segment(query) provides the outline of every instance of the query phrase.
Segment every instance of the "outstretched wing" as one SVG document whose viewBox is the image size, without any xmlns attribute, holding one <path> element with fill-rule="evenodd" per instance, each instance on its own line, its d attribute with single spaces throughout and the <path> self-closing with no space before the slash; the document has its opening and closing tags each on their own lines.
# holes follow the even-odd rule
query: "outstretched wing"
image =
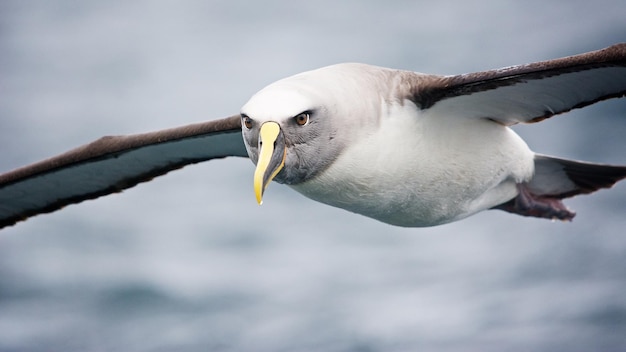
<svg viewBox="0 0 626 352">
<path fill-rule="evenodd" d="M 454 76 L 424 76 L 428 79 L 416 77 L 409 96 L 421 109 L 428 109 L 434 113 L 474 118 L 488 118 L 506 125 L 537 122 L 563 112 L 586 106 L 605 99 L 624 96 L 626 92 L 626 43 L 621 43 L 601 50 L 563 58 L 494 70 Z"/>
<path fill-rule="evenodd" d="M 67 205 L 121 191 L 184 166 L 216 158 L 231 156 L 248 157 L 242 137 L 240 116 L 236 115 L 228 118 L 149 133 L 125 136 L 108 136 L 49 159 L 0 175 L 0 228 L 12 225 L 31 216 L 57 210 Z"/>
</svg>

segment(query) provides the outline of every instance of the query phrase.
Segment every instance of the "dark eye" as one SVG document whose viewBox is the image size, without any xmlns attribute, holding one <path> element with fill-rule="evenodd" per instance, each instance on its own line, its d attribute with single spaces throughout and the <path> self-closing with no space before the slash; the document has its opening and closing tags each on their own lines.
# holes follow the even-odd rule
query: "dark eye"
<svg viewBox="0 0 626 352">
<path fill-rule="evenodd" d="M 242 118 L 243 124 L 247 129 L 251 129 L 253 124 L 253 122 L 251 118 L 246 115 L 242 115 Z"/>
<path fill-rule="evenodd" d="M 295 116 L 294 119 L 297 124 L 301 126 L 308 124 L 310 116 L 310 113 L 306 112 L 304 112 Z"/>
</svg>

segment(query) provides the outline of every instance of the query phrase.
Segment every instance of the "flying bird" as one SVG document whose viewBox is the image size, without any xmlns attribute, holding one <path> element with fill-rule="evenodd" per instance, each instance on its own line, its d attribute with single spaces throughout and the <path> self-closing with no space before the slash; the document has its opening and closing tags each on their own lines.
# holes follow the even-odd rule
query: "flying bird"
<svg viewBox="0 0 626 352">
<path fill-rule="evenodd" d="M 277 81 L 253 95 L 237 115 L 222 119 L 144 134 L 105 137 L 57 156 L 0 175 L 0 229 L 35 215 L 56 211 L 67 205 L 121 191 L 187 165 L 223 157 L 249 157 L 256 166 L 252 179 L 257 201 L 261 204 L 264 191 L 272 180 L 285 184 L 312 199 L 398 226 L 422 227 L 454 222 L 486 209 L 499 209 L 520 215 L 569 221 L 576 215 L 563 204 L 562 199 L 610 187 L 626 176 L 626 166 L 604 165 L 570 160 L 534 153 L 509 126 L 520 123 L 534 123 L 605 99 L 625 97 L 626 91 L 626 42 L 600 50 L 558 59 L 462 75 L 440 76 L 352 63 L 334 65 L 303 73 Z"/>
</svg>

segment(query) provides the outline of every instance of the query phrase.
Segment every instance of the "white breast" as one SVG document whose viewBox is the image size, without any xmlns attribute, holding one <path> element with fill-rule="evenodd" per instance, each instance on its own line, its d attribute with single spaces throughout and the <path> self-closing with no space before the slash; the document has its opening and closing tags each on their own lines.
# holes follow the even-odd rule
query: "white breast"
<svg viewBox="0 0 626 352">
<path fill-rule="evenodd" d="M 533 171 L 533 154 L 522 140 L 509 128 L 488 120 L 480 119 L 468 119 L 456 116 L 437 116 L 418 110 L 413 103 L 405 100 L 404 104 L 395 104 L 382 107 L 379 127 L 370 131 L 364 129 L 355 136 L 354 141 L 329 168 L 312 180 L 291 187 L 306 196 L 321 202 L 342 208 L 395 225 L 416 227 L 436 225 L 457 220 L 507 201 L 517 194 L 515 183 L 530 179 Z"/>
</svg>

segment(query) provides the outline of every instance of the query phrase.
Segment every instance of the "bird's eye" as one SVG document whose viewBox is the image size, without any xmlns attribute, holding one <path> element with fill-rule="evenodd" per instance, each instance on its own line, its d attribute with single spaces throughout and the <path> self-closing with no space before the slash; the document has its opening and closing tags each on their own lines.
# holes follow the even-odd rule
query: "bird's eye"
<svg viewBox="0 0 626 352">
<path fill-rule="evenodd" d="M 310 117 L 310 113 L 306 112 L 304 112 L 295 116 L 294 119 L 297 124 L 301 126 L 308 124 Z"/>
<path fill-rule="evenodd" d="M 246 115 L 242 115 L 242 120 L 244 125 L 247 129 L 251 129 L 253 125 L 253 122 L 251 118 Z"/>
</svg>

